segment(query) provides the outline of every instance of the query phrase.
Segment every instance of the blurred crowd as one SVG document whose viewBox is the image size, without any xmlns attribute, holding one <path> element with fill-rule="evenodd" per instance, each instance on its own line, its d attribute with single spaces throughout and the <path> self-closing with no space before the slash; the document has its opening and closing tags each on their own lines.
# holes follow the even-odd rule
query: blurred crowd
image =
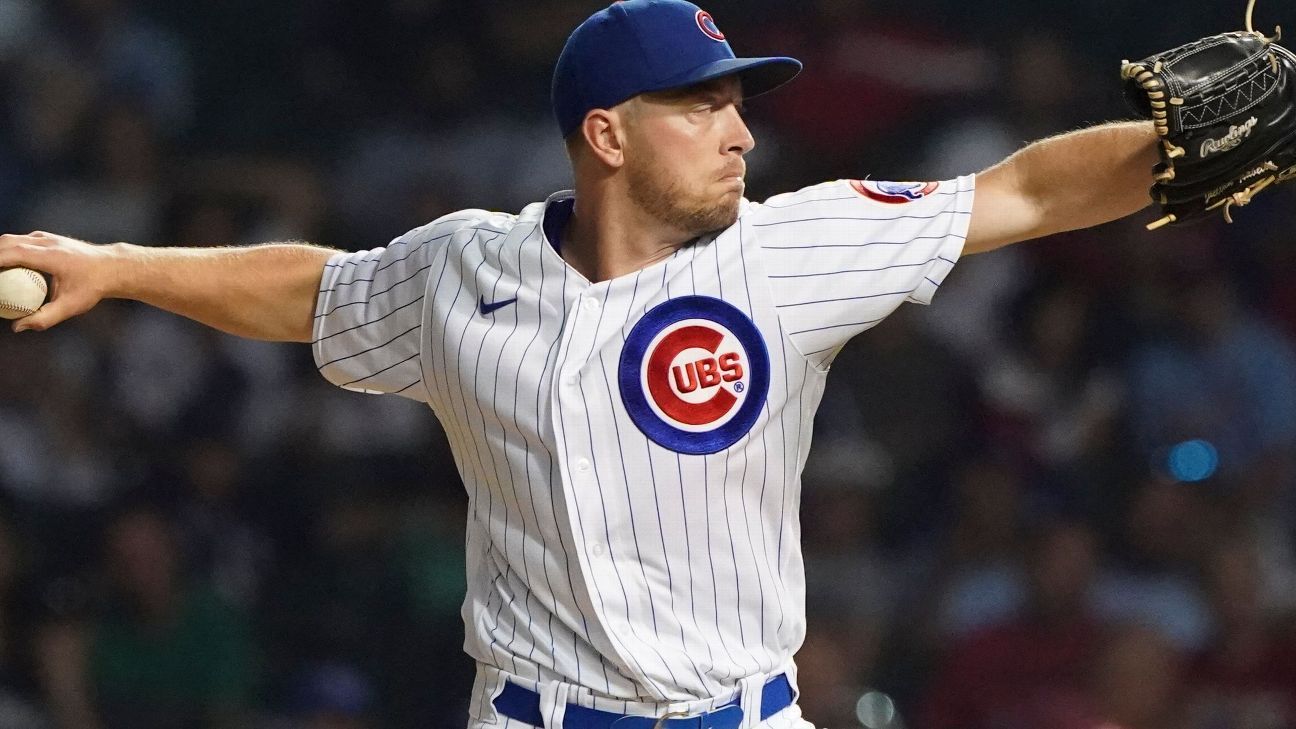
<svg viewBox="0 0 1296 729">
<path fill-rule="evenodd" d="M 840 355 L 819 415 L 802 497 L 810 632 L 798 657 L 804 714 L 825 729 L 1280 729 L 1296 727 L 1296 273 L 1291 189 L 1280 188 L 1222 222 L 1149 235 L 1135 219 L 969 259 L 956 268 L 931 308 L 907 307 Z M 0 334 L 0 729 L 407 729 L 463 727 L 473 664 L 461 654 L 464 496 L 443 436 L 431 413 L 405 400 L 344 394 L 321 381 L 305 347 L 239 341 L 141 306 L 114 301 L 46 334 Z M 298 239 L 349 249 L 372 248 L 458 207 L 514 210 L 568 184 L 567 160 L 546 106 L 549 72 L 566 35 L 600 0 L 221 0 L 0 0 L 0 228 L 160 245 L 219 245 Z M 1173 15 L 1111 0 L 885 3 L 874 0 L 718 0 L 708 6 L 740 53 L 783 53 L 807 61 L 801 80 L 749 109 L 756 139 L 748 195 L 754 199 L 839 177 L 939 179 L 987 167 L 1030 139 L 1124 116 L 1116 74 L 1120 61 L 1242 24 L 1240 4 L 1184 0 Z"/>
</svg>

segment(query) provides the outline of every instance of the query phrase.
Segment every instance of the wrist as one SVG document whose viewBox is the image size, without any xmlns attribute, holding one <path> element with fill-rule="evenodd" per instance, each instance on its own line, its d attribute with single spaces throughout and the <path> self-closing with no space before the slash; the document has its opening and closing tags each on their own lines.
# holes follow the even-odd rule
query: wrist
<svg viewBox="0 0 1296 729">
<path fill-rule="evenodd" d="M 144 248 L 124 242 L 118 242 L 98 246 L 102 255 L 102 298 L 127 299 L 136 299 L 139 294 L 136 278 L 137 261 Z"/>
</svg>

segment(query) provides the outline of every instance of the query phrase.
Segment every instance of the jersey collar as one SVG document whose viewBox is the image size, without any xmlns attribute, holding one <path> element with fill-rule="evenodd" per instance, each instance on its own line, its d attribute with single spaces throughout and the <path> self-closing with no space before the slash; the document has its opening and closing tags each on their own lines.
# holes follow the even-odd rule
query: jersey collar
<svg viewBox="0 0 1296 729">
<path fill-rule="evenodd" d="M 561 256 L 561 237 L 574 211 L 575 197 L 570 190 L 553 194 L 546 202 L 542 225 L 545 238 L 555 251 Z"/>
</svg>

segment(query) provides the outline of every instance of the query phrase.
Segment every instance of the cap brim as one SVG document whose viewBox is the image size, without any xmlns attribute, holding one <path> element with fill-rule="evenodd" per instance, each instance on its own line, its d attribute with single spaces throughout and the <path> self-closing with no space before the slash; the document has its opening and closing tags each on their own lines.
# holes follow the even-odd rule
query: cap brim
<svg viewBox="0 0 1296 729">
<path fill-rule="evenodd" d="M 665 82 L 654 91 L 662 91 L 690 86 L 730 75 L 738 75 L 742 80 L 744 98 L 750 98 L 770 92 L 794 79 L 803 69 L 801 61 L 788 57 L 767 57 L 763 58 L 740 58 L 724 59 L 707 64 L 692 70 L 688 73 Z"/>
</svg>

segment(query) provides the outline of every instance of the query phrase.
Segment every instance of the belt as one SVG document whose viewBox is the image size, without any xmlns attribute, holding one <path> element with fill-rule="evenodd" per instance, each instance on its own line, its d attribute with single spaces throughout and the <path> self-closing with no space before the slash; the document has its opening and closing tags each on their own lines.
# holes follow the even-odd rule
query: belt
<svg viewBox="0 0 1296 729">
<path fill-rule="evenodd" d="M 736 697 L 729 702 L 709 712 L 676 718 L 672 714 L 660 719 L 648 716 L 634 716 L 599 710 L 573 704 L 566 705 L 563 722 L 564 729 L 614 729 L 651 729 L 738 729 L 742 721 L 742 712 L 739 706 L 740 698 Z M 534 727 L 544 727 L 544 719 L 540 711 L 540 694 L 507 681 L 503 690 L 492 703 L 499 714 Z M 760 720 L 764 721 L 793 703 L 794 697 L 790 682 L 784 673 L 766 682 L 763 688 L 760 705 Z"/>
</svg>

